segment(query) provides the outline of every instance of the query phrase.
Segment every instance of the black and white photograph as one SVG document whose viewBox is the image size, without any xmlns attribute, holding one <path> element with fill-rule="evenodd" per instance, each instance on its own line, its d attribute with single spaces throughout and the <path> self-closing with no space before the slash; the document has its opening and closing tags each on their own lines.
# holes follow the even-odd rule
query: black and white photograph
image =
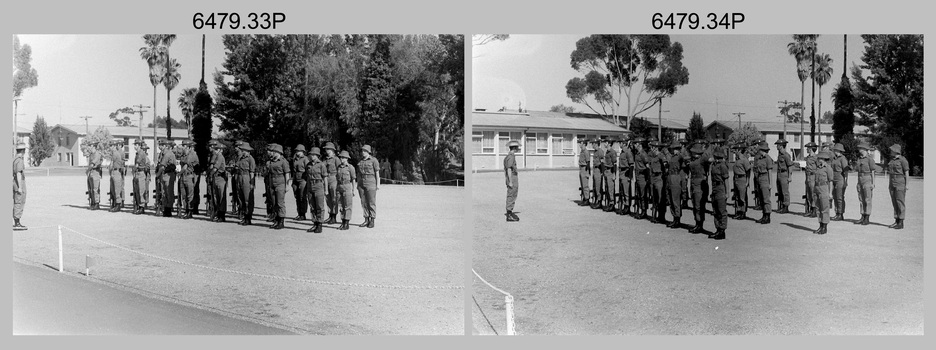
<svg viewBox="0 0 936 350">
<path fill-rule="evenodd" d="M 923 35 L 919 34 L 856 34 L 695 35 L 631 34 L 536 35 L 473 34 L 469 149 L 472 204 L 471 332 L 480 335 L 918 335 L 924 334 L 924 222 Z"/>
<path fill-rule="evenodd" d="M 465 43 L 462 34 L 208 34 L 69 35 L 13 35 L 13 114 L 12 333 L 26 335 L 463 335 L 465 330 L 465 262 L 464 225 Z"/>
</svg>

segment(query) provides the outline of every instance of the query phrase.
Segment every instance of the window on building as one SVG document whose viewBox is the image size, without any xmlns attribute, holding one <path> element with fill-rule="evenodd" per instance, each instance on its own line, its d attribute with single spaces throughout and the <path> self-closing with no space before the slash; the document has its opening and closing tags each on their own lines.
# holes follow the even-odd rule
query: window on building
<svg viewBox="0 0 936 350">
<path fill-rule="evenodd" d="M 495 131 L 484 131 L 480 133 L 481 137 L 479 141 L 479 152 L 482 153 L 493 154 L 495 151 Z"/>
<path fill-rule="evenodd" d="M 473 131 L 471 140 L 472 142 L 472 154 L 477 154 L 482 153 L 483 133 L 484 132 L 477 131 Z"/>
<path fill-rule="evenodd" d="M 551 145 L 552 153 L 550 154 L 558 155 L 562 154 L 562 134 L 552 134 L 551 139 Z"/>
<path fill-rule="evenodd" d="M 57 160 L 58 162 L 62 162 L 62 153 L 57 153 Z"/>
<path fill-rule="evenodd" d="M 832 135 L 825 135 L 826 137 L 826 142 L 831 142 L 832 138 Z"/>
<path fill-rule="evenodd" d="M 526 150 L 526 154 L 537 154 L 537 133 L 526 133 L 523 144 Z"/>
<path fill-rule="evenodd" d="M 536 154 L 549 154 L 548 134 L 546 133 L 536 133 Z"/>
<path fill-rule="evenodd" d="M 794 142 L 800 142 L 800 135 L 798 134 L 794 134 Z"/>
<path fill-rule="evenodd" d="M 510 140 L 510 132 L 499 132 L 498 135 L 498 153 L 502 153 L 501 154 L 510 152 L 509 151 L 509 147 L 508 149 L 507 144 Z"/>
<path fill-rule="evenodd" d="M 562 147 L 562 154 L 570 155 L 575 153 L 575 143 L 574 145 L 572 134 L 563 134 Z"/>
</svg>

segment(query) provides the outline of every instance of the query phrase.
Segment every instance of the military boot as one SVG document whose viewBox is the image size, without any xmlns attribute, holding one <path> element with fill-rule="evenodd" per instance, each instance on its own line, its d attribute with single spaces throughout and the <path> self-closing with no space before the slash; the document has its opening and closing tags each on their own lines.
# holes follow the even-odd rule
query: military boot
<svg viewBox="0 0 936 350">
<path fill-rule="evenodd" d="M 519 218 L 514 215 L 511 211 L 507 211 L 506 216 L 506 221 L 511 222 L 515 221 L 519 221 Z"/>
<path fill-rule="evenodd" d="M 15 219 L 14 218 L 15 222 L 13 226 L 13 229 L 18 231 L 23 230 L 27 230 L 27 227 L 21 224 L 20 219 Z"/>
<path fill-rule="evenodd" d="M 317 222 L 315 227 L 313 231 L 313 233 L 322 233 L 322 222 Z"/>
<path fill-rule="evenodd" d="M 292 219 L 298 221 L 303 221 L 307 219 L 305 215 L 303 214 L 299 215 Z"/>
<path fill-rule="evenodd" d="M 822 234 L 822 231 L 825 225 L 825 224 L 820 223 L 820 227 L 813 231 L 814 234 Z"/>
<path fill-rule="evenodd" d="M 329 218 L 325 221 L 325 224 L 333 224 L 337 223 L 336 218 L 336 214 L 329 214 Z"/>
<path fill-rule="evenodd" d="M 689 233 L 695 234 L 703 232 L 702 231 L 702 225 L 700 221 L 696 220 L 695 223 L 696 223 L 694 227 L 692 227 L 689 231 Z"/>
<path fill-rule="evenodd" d="M 680 221 L 681 217 L 675 217 L 671 223 L 666 226 L 666 227 L 671 228 L 678 228 L 680 225 Z"/>
<path fill-rule="evenodd" d="M 312 233 L 313 231 L 314 233 L 318 226 L 318 222 L 313 222 L 312 228 L 311 226 L 306 232 Z"/>
<path fill-rule="evenodd" d="M 717 229 L 715 233 L 714 234 L 709 236 L 711 238 L 717 240 L 724 240 L 725 238 L 725 230 L 723 229 Z"/>
<path fill-rule="evenodd" d="M 368 227 L 369 224 L 371 219 L 369 217 L 365 217 L 365 221 L 361 224 L 358 226 L 363 228 Z"/>
<path fill-rule="evenodd" d="M 348 224 L 349 220 L 341 220 L 342 224 L 340 225 L 339 230 L 347 230 L 349 229 L 349 225 Z"/>
<path fill-rule="evenodd" d="M 375 219 L 374 217 L 371 217 L 368 223 L 367 228 L 374 228 L 375 222 L 374 223 Z"/>
<path fill-rule="evenodd" d="M 904 226 L 903 223 L 904 220 L 902 219 L 897 219 L 897 221 L 894 227 L 894 229 L 903 229 Z"/>
<path fill-rule="evenodd" d="M 867 215 L 863 215 L 863 222 L 860 224 L 865 225 L 869 225 L 870 214 L 865 214 Z"/>
</svg>

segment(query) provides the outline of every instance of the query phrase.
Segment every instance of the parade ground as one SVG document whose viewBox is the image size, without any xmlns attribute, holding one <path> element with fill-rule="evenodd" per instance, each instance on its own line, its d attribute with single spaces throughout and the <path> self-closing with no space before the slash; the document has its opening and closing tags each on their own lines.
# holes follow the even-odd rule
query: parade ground
<svg viewBox="0 0 936 350">
<path fill-rule="evenodd" d="M 804 173 L 792 174 L 790 214 L 771 214 L 771 225 L 756 224 L 761 212 L 749 208 L 747 221 L 728 220 L 727 239 L 719 241 L 687 232 L 693 223 L 691 210 L 682 210 L 682 228 L 677 229 L 578 205 L 578 170 L 520 171 L 518 200 L 514 209 L 521 221 L 505 222 L 506 189 L 503 171 L 473 174 L 473 269 L 490 284 L 513 295 L 516 334 L 612 334 L 697 335 L 720 334 L 767 335 L 807 335 L 924 334 L 923 179 L 911 178 L 907 187 L 905 229 L 896 230 L 886 227 L 894 222 L 886 175 L 877 177 L 869 226 L 854 225 L 860 217 L 855 175 L 851 174 L 846 192 L 846 221 L 831 221 L 826 236 L 811 233 L 819 226 L 816 218 L 803 218 Z M 475 277 L 472 287 L 473 331 L 477 334 L 505 334 L 505 297 Z M 712 215 L 707 213 L 704 227 L 707 232 L 715 232 Z M 729 199 L 729 215 L 735 214 Z"/>
<path fill-rule="evenodd" d="M 375 229 L 356 227 L 364 221 L 357 192 L 349 231 L 338 231 L 339 224 L 325 225 L 323 234 L 306 233 L 312 221 L 295 221 L 296 207 L 291 190 L 287 192 L 285 230 L 271 230 L 265 216 L 262 179 L 257 179 L 253 226 L 237 226 L 237 216 L 229 212 L 226 224 L 208 221 L 203 198 L 200 214 L 191 219 L 155 217 L 151 208 L 146 215 L 132 215 L 131 182 L 126 182 L 125 209 L 118 213 L 107 212 L 108 175 L 101 182 L 101 210 L 89 211 L 83 172 L 58 171 L 51 174 L 27 173 L 27 200 L 23 219 L 28 231 L 12 231 L 13 262 L 30 268 L 13 269 L 20 277 L 13 281 L 50 280 L 42 276 L 59 268 L 58 225 L 62 225 L 64 277 L 97 283 L 100 288 L 138 295 L 134 297 L 80 299 L 102 314 L 50 310 L 59 304 L 51 302 L 43 308 L 14 306 L 13 325 L 24 325 L 23 332 L 34 334 L 259 334 L 282 333 L 311 334 L 464 334 L 464 302 L 463 187 L 433 186 L 380 185 Z M 178 304 L 180 309 L 195 309 L 219 315 L 195 323 L 219 324 L 214 328 L 146 328 L 68 327 L 87 317 L 88 321 L 110 317 L 117 320 L 127 317 L 124 309 L 140 303 L 140 314 L 159 307 L 156 302 Z M 38 299 L 26 295 L 39 294 L 45 299 L 76 300 L 71 288 L 49 289 L 39 282 L 14 285 L 14 301 L 34 302 Z M 140 297 L 157 301 L 148 304 L 125 299 Z M 236 323 L 247 321 L 259 326 L 251 327 Z M 200 194 L 206 194 L 203 181 Z"/>
</svg>

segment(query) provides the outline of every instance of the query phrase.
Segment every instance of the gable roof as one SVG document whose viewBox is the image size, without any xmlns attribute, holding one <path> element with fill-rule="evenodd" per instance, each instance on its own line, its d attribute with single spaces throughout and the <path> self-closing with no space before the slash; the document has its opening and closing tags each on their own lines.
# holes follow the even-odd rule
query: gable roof
<svg viewBox="0 0 936 350">
<path fill-rule="evenodd" d="M 760 132 L 773 133 L 782 133 L 784 129 L 784 122 L 750 121 L 742 121 L 743 124 L 750 123 L 757 128 Z M 732 125 L 732 123 L 726 122 L 720 120 L 711 122 L 704 127 L 707 129 L 713 127 L 716 123 L 724 127 L 731 129 L 737 128 L 737 124 Z M 817 124 L 817 133 L 821 129 L 823 134 L 832 134 L 832 124 L 827 123 Z M 794 133 L 799 133 L 800 127 L 799 123 L 786 123 L 786 132 L 791 134 Z M 863 135 L 868 133 L 868 128 L 860 125 L 855 125 L 852 132 L 857 135 Z M 810 123 L 804 123 L 804 130 L 808 133 L 810 129 Z"/>
<path fill-rule="evenodd" d="M 87 130 L 93 132 L 102 126 L 109 131 L 112 136 L 121 137 L 137 138 L 140 134 L 140 130 L 138 126 L 127 127 L 125 126 L 101 125 L 88 125 Z M 81 136 L 86 136 L 85 130 L 86 126 L 82 124 L 60 124 L 53 126 L 53 131 L 57 126 Z M 172 128 L 172 139 L 186 139 L 189 137 L 187 129 Z M 142 132 L 143 138 L 152 138 L 153 132 L 153 128 L 148 128 L 144 127 Z M 166 128 L 157 128 L 156 133 L 158 138 L 166 138 Z"/>
<path fill-rule="evenodd" d="M 606 121 L 599 116 L 594 116 L 578 113 L 566 113 L 539 111 L 528 111 L 523 113 L 513 112 L 502 112 L 472 111 L 472 127 L 498 127 L 532 129 L 551 129 L 590 132 L 603 132 L 624 134 L 630 132 L 623 128 Z"/>
</svg>

